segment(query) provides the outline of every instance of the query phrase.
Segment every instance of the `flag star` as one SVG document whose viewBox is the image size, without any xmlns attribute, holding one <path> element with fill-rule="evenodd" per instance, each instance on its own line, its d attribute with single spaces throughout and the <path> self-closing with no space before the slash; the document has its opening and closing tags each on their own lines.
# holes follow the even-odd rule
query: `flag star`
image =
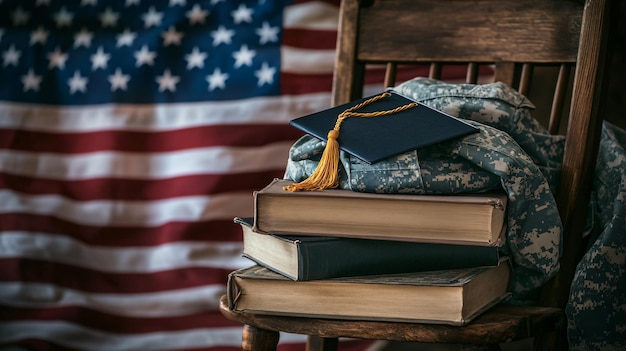
<svg viewBox="0 0 626 351">
<path fill-rule="evenodd" d="M 119 13 L 112 11 L 110 7 L 107 7 L 105 11 L 101 14 L 100 19 L 100 20 L 102 27 L 115 27 L 117 24 L 119 17 Z"/>
<path fill-rule="evenodd" d="M 187 69 L 191 69 L 195 67 L 202 68 L 204 67 L 204 61 L 208 55 L 204 52 L 200 52 L 198 48 L 194 47 L 192 52 L 184 57 L 187 61 Z"/>
<path fill-rule="evenodd" d="M 233 53 L 233 57 L 235 58 L 235 62 L 234 67 L 237 68 L 241 67 L 242 65 L 251 66 L 253 57 L 256 55 L 256 51 L 247 49 L 249 48 L 245 44 L 241 46 L 240 50 Z"/>
<path fill-rule="evenodd" d="M 169 5 L 170 7 L 177 6 L 175 5 L 185 6 L 186 4 L 186 0 L 170 0 Z"/>
<path fill-rule="evenodd" d="M 220 69 L 216 67 L 212 74 L 207 76 L 206 79 L 208 81 L 209 85 L 209 91 L 213 91 L 217 88 L 224 89 L 225 87 L 225 82 L 229 77 L 230 76 L 226 73 L 222 73 Z"/>
<path fill-rule="evenodd" d="M 33 45 L 37 43 L 43 44 L 47 41 L 48 35 L 49 33 L 41 26 L 36 30 L 31 33 L 30 41 L 30 45 Z"/>
<path fill-rule="evenodd" d="M 261 86 L 267 83 L 268 84 L 272 84 L 274 80 L 274 74 L 276 73 L 276 69 L 274 67 L 270 67 L 267 63 L 268 62 L 264 62 L 262 65 L 261 69 L 255 71 L 255 75 L 258 79 L 258 86 Z"/>
<path fill-rule="evenodd" d="M 230 44 L 235 33 L 235 31 L 226 29 L 224 26 L 220 25 L 216 31 L 211 31 L 211 35 L 213 38 L 213 46 L 217 46 L 221 43 L 228 44 Z"/>
<path fill-rule="evenodd" d="M 30 17 L 30 14 L 22 9 L 23 8 L 19 7 L 12 13 L 13 20 L 13 24 L 17 26 L 18 25 L 22 25 L 27 23 Z"/>
<path fill-rule="evenodd" d="M 139 5 L 140 1 L 138 0 L 126 0 L 125 6 L 127 7 L 133 5 Z"/>
<path fill-rule="evenodd" d="M 156 79 L 159 85 L 159 91 L 162 92 L 166 90 L 173 92 L 177 91 L 176 90 L 176 85 L 179 81 L 181 79 L 177 76 L 172 76 L 169 70 L 165 69 L 163 76 L 158 76 Z"/>
<path fill-rule="evenodd" d="M 158 26 L 160 25 L 162 21 L 163 13 L 157 12 L 154 7 L 150 7 L 147 13 L 141 16 L 143 20 L 146 28 L 153 26 Z"/>
<path fill-rule="evenodd" d="M 186 13 L 186 15 L 189 19 L 189 23 L 192 25 L 196 23 L 205 23 L 207 17 L 209 13 L 208 11 L 201 9 L 201 7 L 197 4 L 195 4 L 191 10 Z"/>
<path fill-rule="evenodd" d="M 180 45 L 183 34 L 182 32 L 178 32 L 173 26 L 170 26 L 167 32 L 162 33 L 163 40 L 163 44 L 164 46 L 168 46 L 171 44 Z"/>
<path fill-rule="evenodd" d="M 137 35 L 136 33 L 129 31 L 131 30 L 126 29 L 124 32 L 117 36 L 117 42 L 116 46 L 118 47 L 127 46 L 131 46 Z"/>
<path fill-rule="evenodd" d="M 88 82 L 88 80 L 86 77 L 82 77 L 78 71 L 75 71 L 73 77 L 68 80 L 68 84 L 70 87 L 70 93 L 73 94 L 78 91 L 85 92 L 86 90 L 86 86 Z"/>
<path fill-rule="evenodd" d="M 125 90 L 123 91 L 127 90 L 127 84 L 130 79 L 130 75 L 123 74 L 121 70 L 118 67 L 113 75 L 109 75 L 108 79 L 111 85 L 111 91 L 114 91 L 118 89 Z"/>
<path fill-rule="evenodd" d="M 91 41 L 93 38 L 93 33 L 90 32 L 83 28 L 83 29 L 74 36 L 74 46 L 75 48 L 81 46 L 89 47 L 91 45 Z"/>
<path fill-rule="evenodd" d="M 259 42 L 260 44 L 264 44 L 270 42 L 277 42 L 278 40 L 279 27 L 271 27 L 268 22 L 264 22 L 261 28 L 256 29 L 256 34 L 260 36 Z"/>
<path fill-rule="evenodd" d="M 29 90 L 38 91 L 39 91 L 42 78 L 41 76 L 36 75 L 32 69 L 29 69 L 28 73 L 26 75 L 22 76 L 23 90 L 25 92 Z"/>
<path fill-rule="evenodd" d="M 154 60 L 156 56 L 156 52 L 152 52 L 148 50 L 147 46 L 143 45 L 140 51 L 135 51 L 134 55 L 136 59 L 136 66 L 138 67 L 144 64 L 152 66 L 154 64 Z"/>
<path fill-rule="evenodd" d="M 70 26 L 72 24 L 73 18 L 74 17 L 73 13 L 67 11 L 65 7 L 62 7 L 58 12 L 54 14 L 54 19 L 58 27 Z"/>
<path fill-rule="evenodd" d="M 49 64 L 49 69 L 51 69 L 57 67 L 60 69 L 63 69 L 68 58 L 68 54 L 64 53 L 57 47 L 54 52 L 48 54 Z"/>
<path fill-rule="evenodd" d="M 239 24 L 243 22 L 248 22 L 248 23 L 252 22 L 252 14 L 253 10 L 252 9 L 247 7 L 243 4 L 240 4 L 238 8 L 234 11 L 231 14 L 233 18 L 235 24 Z"/>
<path fill-rule="evenodd" d="M 82 0 L 81 2 L 81 6 L 92 5 L 94 6 L 97 5 L 97 0 Z"/>
<path fill-rule="evenodd" d="M 5 67 L 9 65 L 17 66 L 19 62 L 19 59 L 21 55 L 20 51 L 15 49 L 14 45 L 11 45 L 8 50 L 4 51 L 3 56 L 3 66 L 6 66 Z"/>
<path fill-rule="evenodd" d="M 94 55 L 91 55 L 92 66 L 92 70 L 95 70 L 99 68 L 106 69 L 106 68 L 108 64 L 108 60 L 110 59 L 110 55 L 104 52 L 102 47 L 99 47 L 97 51 Z"/>
</svg>

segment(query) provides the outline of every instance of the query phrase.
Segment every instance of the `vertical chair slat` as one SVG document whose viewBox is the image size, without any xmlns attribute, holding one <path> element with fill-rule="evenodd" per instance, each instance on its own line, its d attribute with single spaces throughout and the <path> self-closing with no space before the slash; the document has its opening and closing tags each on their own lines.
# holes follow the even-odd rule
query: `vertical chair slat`
<svg viewBox="0 0 626 351">
<path fill-rule="evenodd" d="M 478 79 L 478 71 L 479 65 L 476 63 L 471 62 L 473 63 L 468 63 L 467 68 L 466 79 L 466 83 L 475 84 L 477 83 Z"/>
<path fill-rule="evenodd" d="M 429 78 L 434 79 L 441 79 L 441 74 L 442 68 L 440 63 L 439 63 L 434 62 L 430 64 L 429 74 Z"/>
<path fill-rule="evenodd" d="M 550 133 L 554 134 L 558 133 L 561 122 L 561 119 L 563 107 L 571 69 L 571 66 L 567 64 L 562 64 L 560 67 L 555 89 L 550 115 L 548 128 Z"/>
<path fill-rule="evenodd" d="M 529 92 L 530 88 L 531 79 L 534 66 L 533 65 L 528 63 L 524 63 L 522 66 L 522 69 L 520 78 L 520 82 L 518 90 L 520 94 L 527 96 Z"/>
<path fill-rule="evenodd" d="M 397 68 L 397 64 L 393 62 L 388 62 L 386 66 L 384 85 L 385 88 L 394 86 L 396 81 Z"/>
<path fill-rule="evenodd" d="M 499 62 L 495 64 L 496 69 L 494 79 L 497 82 L 501 82 L 512 87 L 513 85 L 515 73 L 515 64 L 512 62 Z"/>
</svg>

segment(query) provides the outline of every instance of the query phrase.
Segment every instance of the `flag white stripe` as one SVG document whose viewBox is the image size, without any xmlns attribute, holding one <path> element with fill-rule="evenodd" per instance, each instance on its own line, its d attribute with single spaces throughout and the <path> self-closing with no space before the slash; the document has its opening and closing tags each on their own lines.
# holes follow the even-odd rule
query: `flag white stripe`
<svg viewBox="0 0 626 351">
<path fill-rule="evenodd" d="M 10 232 L 0 232 L 0 258 L 25 258 L 43 260 L 62 263 L 84 268 L 113 273 L 148 273 L 181 268 L 200 267 L 223 268 L 232 270 L 251 265 L 251 261 L 241 256 L 243 243 L 239 242 L 175 242 L 152 247 L 102 247 L 88 245 L 68 237 L 38 233 Z"/>
<path fill-rule="evenodd" d="M 33 338 L 44 339 L 69 348 L 94 351 L 127 350 L 166 350 L 200 348 L 204 348 L 220 346 L 238 347 L 241 345 L 242 331 L 241 327 L 208 328 L 177 331 L 137 334 L 117 334 L 105 332 L 62 321 L 22 321 L 5 323 L 2 327 L 3 331 L 0 335 L 0 342 L 7 342 L 19 340 L 25 338 Z"/>
<path fill-rule="evenodd" d="M 78 180 L 96 178 L 158 179 L 197 174 L 222 174 L 280 169 L 285 167 L 291 142 L 278 142 L 272 144 L 254 147 L 227 147 L 219 146 L 158 153 L 139 153 L 106 151 L 72 155 L 28 152 L 9 150 L 0 151 L 0 172 L 28 176 L 39 176 L 50 179 Z"/>
<path fill-rule="evenodd" d="M 286 46 L 281 46 L 281 71 L 289 73 L 327 74 L 332 74 L 334 65 L 335 51 L 333 50 L 320 50 L 304 49 Z"/>
<path fill-rule="evenodd" d="M 160 131 L 211 125 L 238 124 L 284 124 L 297 117 L 328 108 L 330 104 L 330 92 L 314 93 L 313 94 L 255 98 L 231 101 L 217 101 L 177 104 L 127 105 L 114 105 L 108 104 L 87 106 L 63 107 L 40 105 L 29 105 L 14 103 L 0 102 L 0 128 L 15 128 L 25 130 L 33 130 L 59 132 L 72 132 L 108 130 L 145 131 Z"/>
<path fill-rule="evenodd" d="M 67 306 L 83 307 L 120 316 L 144 318 L 157 317 L 175 317 L 209 311 L 216 311 L 221 297 L 225 292 L 225 284 L 216 284 L 190 288 L 148 293 L 123 294 L 97 293 L 84 292 L 44 283 L 6 282 L 0 282 L 0 304 L 15 307 L 40 308 L 69 307 Z"/>
<path fill-rule="evenodd" d="M 158 226 L 173 221 L 200 221 L 222 219 L 231 219 L 237 216 L 250 216 L 253 212 L 252 193 L 226 193 L 207 196 L 192 196 L 146 201 L 114 201 L 106 200 L 84 201 L 75 201 L 56 195 L 26 195 L 7 190 L 0 190 L 0 213 L 22 213 L 53 216 L 84 225 L 99 226 Z"/>
<path fill-rule="evenodd" d="M 296 4 L 286 7 L 283 13 L 283 29 L 293 29 L 324 30 L 335 31 L 338 29 L 338 25 L 339 7 L 319 1 L 305 2 L 307 3 Z"/>
</svg>

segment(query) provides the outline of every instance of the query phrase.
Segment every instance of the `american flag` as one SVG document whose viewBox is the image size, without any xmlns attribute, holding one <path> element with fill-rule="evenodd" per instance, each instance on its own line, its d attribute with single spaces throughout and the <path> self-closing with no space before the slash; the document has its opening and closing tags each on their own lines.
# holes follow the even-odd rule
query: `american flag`
<svg viewBox="0 0 626 351">
<path fill-rule="evenodd" d="M 113 0 L 0 0 L 0 346 L 20 346 L 35 350 L 236 350 L 241 343 L 241 325 L 225 319 L 217 310 L 219 296 L 224 293 L 227 273 L 252 263 L 241 257 L 241 229 L 231 219 L 252 214 L 252 191 L 283 175 L 288 149 L 300 133 L 286 124 L 290 119 L 329 107 L 339 1 Z M 280 349 L 303 350 L 304 336 L 282 335 Z M 368 346 L 369 342 L 346 341 L 341 347 L 357 349 Z M 381 71 L 373 67 L 372 81 L 381 77 Z"/>
<path fill-rule="evenodd" d="M 252 214 L 252 192 L 283 174 L 288 148 L 300 134 L 286 123 L 292 118 L 329 107 L 339 1 L 104 0 L 3 0 L 0 9 L 0 346 L 20 346 L 35 350 L 235 350 L 241 345 L 241 326 L 222 317 L 216 309 L 229 272 L 251 263 L 241 257 L 241 230 L 231 219 Z M 304 336 L 282 335 L 281 349 L 303 350 Z M 369 343 L 346 342 L 344 347 L 361 348 Z"/>
</svg>

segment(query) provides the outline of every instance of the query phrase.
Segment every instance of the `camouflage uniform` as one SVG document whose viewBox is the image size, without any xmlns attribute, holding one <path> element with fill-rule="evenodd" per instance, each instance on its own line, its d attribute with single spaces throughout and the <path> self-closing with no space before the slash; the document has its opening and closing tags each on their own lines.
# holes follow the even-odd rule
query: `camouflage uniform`
<svg viewBox="0 0 626 351">
<path fill-rule="evenodd" d="M 389 193 L 444 194 L 467 192 L 479 192 L 500 188 L 505 190 L 509 198 L 507 235 L 503 251 L 512 258 L 514 271 L 511 289 L 514 303 L 528 303 L 537 298 L 538 288 L 558 271 L 561 246 L 562 225 L 550 187 L 555 187 L 563 145 L 562 137 L 553 137 L 529 115 L 534 107 L 526 98 L 501 83 L 483 85 L 447 84 L 430 79 L 418 78 L 399 85 L 394 90 L 421 103 L 465 119 L 480 129 L 478 133 L 396 156 L 372 165 L 365 163 L 345 152 L 340 154 L 340 188 L 364 192 Z M 291 147 L 285 178 L 300 181 L 308 177 L 316 167 L 326 143 L 307 134 Z"/>
<path fill-rule="evenodd" d="M 571 350 L 626 350 L 626 132 L 608 123 L 604 122 L 595 173 L 594 184 L 590 207 L 590 247 L 578 266 L 571 288 L 566 311 L 568 318 L 568 337 Z"/>
</svg>

